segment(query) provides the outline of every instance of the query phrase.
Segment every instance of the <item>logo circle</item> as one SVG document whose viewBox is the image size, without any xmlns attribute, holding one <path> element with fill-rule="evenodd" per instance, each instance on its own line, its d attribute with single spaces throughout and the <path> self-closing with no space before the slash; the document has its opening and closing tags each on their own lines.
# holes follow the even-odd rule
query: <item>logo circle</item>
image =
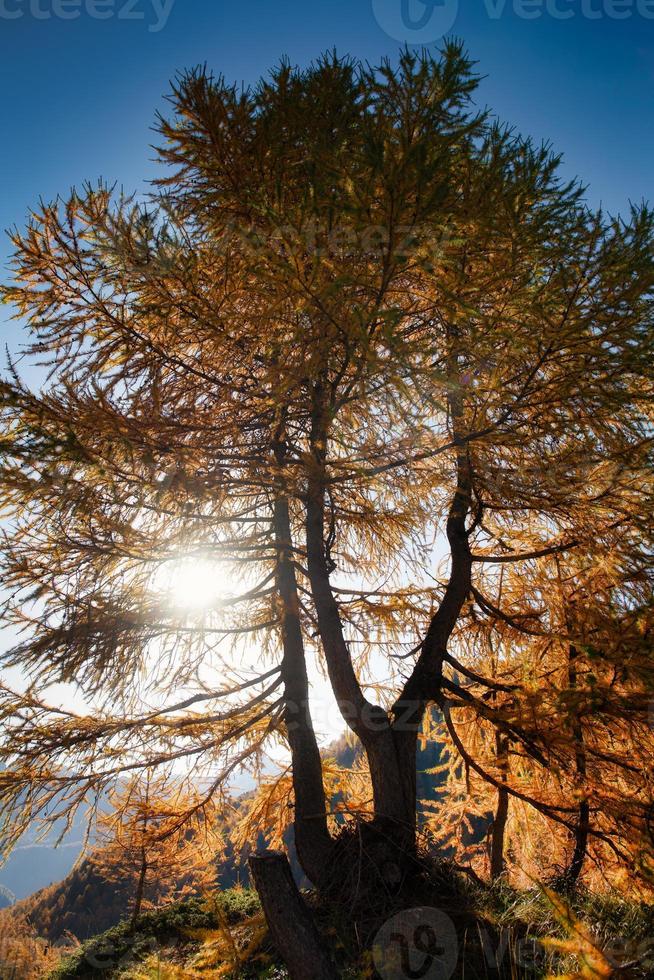
<svg viewBox="0 0 654 980">
<path fill-rule="evenodd" d="M 376 935 L 372 948 L 373 961 L 378 974 L 384 980 L 450 980 L 457 963 L 459 952 L 458 940 L 454 924 L 449 916 L 441 910 L 427 907 L 420 907 L 400 912 L 385 923 Z"/>
<path fill-rule="evenodd" d="M 459 12 L 459 0 L 372 0 L 372 7 L 375 18 L 384 32 L 395 40 L 414 45 L 425 45 L 435 41 L 442 37 L 453 27 Z"/>
</svg>

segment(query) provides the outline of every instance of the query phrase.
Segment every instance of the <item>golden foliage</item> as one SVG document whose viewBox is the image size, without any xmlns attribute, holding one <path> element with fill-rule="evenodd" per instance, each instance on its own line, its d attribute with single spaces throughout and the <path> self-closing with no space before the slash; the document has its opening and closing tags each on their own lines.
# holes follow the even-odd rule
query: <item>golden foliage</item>
<svg viewBox="0 0 654 980">
<path fill-rule="evenodd" d="M 13 365 L 1 384 L 4 623 L 19 635 L 3 663 L 30 673 L 25 690 L 0 689 L 0 718 L 7 728 L 0 785 L 7 848 L 30 822 L 67 818 L 134 771 L 182 766 L 218 800 L 236 770 L 261 775 L 267 749 L 288 741 L 293 763 L 293 801 L 288 774 L 264 783 L 239 833 L 263 826 L 278 841 L 289 820 L 329 842 L 325 787 L 347 811 L 409 814 L 415 803 L 406 770 L 426 713 L 435 707 L 447 790 L 431 808 L 429 827 L 485 873 L 490 863 L 471 821 L 493 815 L 508 872 L 578 874 L 577 850 L 589 876 L 652 878 L 652 670 L 654 315 L 652 296 L 653 211 L 644 204 L 618 219 L 588 208 L 580 184 L 562 180 L 559 157 L 473 110 L 477 79 L 460 45 L 448 43 L 439 57 L 406 52 L 375 70 L 331 55 L 302 72 L 283 64 L 256 88 L 242 91 L 200 70 L 184 74 L 172 88 L 173 118 L 158 120 L 162 177 L 146 204 L 99 185 L 35 209 L 26 231 L 14 233 L 14 282 L 2 291 L 32 333 L 31 356 L 49 365 L 50 377 L 38 393 L 23 383 Z M 318 655 L 346 723 L 364 744 L 371 774 L 337 774 L 321 763 L 310 715 L 309 653 Z M 176 562 L 219 565 L 228 587 L 203 609 L 182 608 L 156 584 Z M 78 684 L 88 708 L 76 711 L 48 702 L 47 689 L 58 680 Z"/>
<path fill-rule="evenodd" d="M 98 844 L 92 854 L 92 859 L 99 872 L 109 880 L 120 881 L 132 878 L 134 894 L 134 916 L 149 904 L 149 895 L 154 894 L 157 903 L 174 900 L 215 885 L 218 864 L 224 848 L 223 825 L 211 800 L 204 798 L 199 790 L 188 791 L 176 780 L 157 774 L 148 774 L 145 779 L 139 775 L 112 792 L 98 822 Z"/>
<path fill-rule="evenodd" d="M 0 969 L 4 975 L 19 977 L 23 980 L 38 980 L 56 967 L 62 953 L 37 936 L 33 928 L 24 916 L 9 909 L 2 909 L 0 913 Z"/>
<path fill-rule="evenodd" d="M 564 980 L 600 980 L 611 977 L 616 973 L 616 966 L 599 948 L 588 927 L 584 925 L 574 913 L 567 902 L 550 889 L 544 889 L 544 893 L 551 904 L 556 918 L 569 936 L 565 939 L 545 938 L 540 941 L 544 947 L 566 954 L 573 954 L 581 965 L 579 971 L 572 974 L 556 974 Z M 552 976 L 546 980 L 555 980 Z"/>
</svg>

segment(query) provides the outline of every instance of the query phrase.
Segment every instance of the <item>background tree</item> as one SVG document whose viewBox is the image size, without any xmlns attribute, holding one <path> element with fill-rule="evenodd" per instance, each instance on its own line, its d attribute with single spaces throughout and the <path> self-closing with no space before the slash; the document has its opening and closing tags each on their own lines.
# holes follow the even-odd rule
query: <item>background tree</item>
<svg viewBox="0 0 654 980">
<path fill-rule="evenodd" d="M 158 904 L 215 887 L 218 863 L 222 852 L 222 842 L 217 815 L 201 798 L 198 792 L 191 798 L 183 794 L 174 782 L 147 774 L 115 789 L 109 796 L 106 808 L 99 817 L 97 843 L 91 857 L 99 872 L 109 881 L 132 880 L 134 885 L 131 921 L 135 923 L 146 902 Z M 193 814 L 180 822 L 180 814 Z"/>
<path fill-rule="evenodd" d="M 36 980 L 56 968 L 61 954 L 58 950 L 53 948 L 45 941 L 37 935 L 32 925 L 26 917 L 10 909 L 5 908 L 0 911 L 0 947 L 3 970 L 6 976 L 22 977 L 26 980 Z"/>
<path fill-rule="evenodd" d="M 31 674 L 26 694 L 4 689 L 2 714 L 9 731 L 0 783 L 10 844 L 31 819 L 68 814 L 123 774 L 187 760 L 188 777 L 217 801 L 232 772 L 249 765 L 256 773 L 271 742 L 288 744 L 292 762 L 295 840 L 305 872 L 322 887 L 334 870 L 321 760 L 310 711 L 309 657 L 319 656 L 346 724 L 363 745 L 371 778 L 370 829 L 393 852 L 413 854 L 416 830 L 416 744 L 421 733 L 441 739 L 451 757 L 451 785 L 467 777 L 466 796 L 445 797 L 434 821 L 443 831 L 469 807 L 496 814 L 493 870 L 507 854 L 515 806 L 556 833 L 537 859 L 541 870 L 569 858 L 571 879 L 592 837 L 596 858 L 624 870 L 637 852 L 641 871 L 652 865 L 647 820 L 654 797 L 643 761 L 650 756 L 651 474 L 653 215 L 644 205 L 622 220 L 589 210 L 578 185 L 561 180 L 558 158 L 473 110 L 476 77 L 460 46 L 448 45 L 438 59 L 406 53 L 375 71 L 330 55 L 303 72 L 284 64 L 254 90 L 241 91 L 198 70 L 182 76 L 172 90 L 173 117 L 159 121 L 166 174 L 145 204 L 94 187 L 36 211 L 25 234 L 14 233 L 16 283 L 4 291 L 35 334 L 31 352 L 51 365 L 50 382 L 36 394 L 13 373 L 3 384 L 5 510 L 12 522 L 5 541 L 6 620 L 25 635 L 4 660 Z M 231 581 L 206 609 L 181 608 L 166 584 L 178 570 L 201 560 Z M 49 704 L 47 685 L 73 680 L 95 706 L 87 715 Z"/>
</svg>

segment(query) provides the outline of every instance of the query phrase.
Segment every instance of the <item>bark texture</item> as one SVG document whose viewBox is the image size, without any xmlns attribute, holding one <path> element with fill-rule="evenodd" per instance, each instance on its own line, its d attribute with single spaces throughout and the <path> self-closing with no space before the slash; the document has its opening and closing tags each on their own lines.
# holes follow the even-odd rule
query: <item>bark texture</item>
<svg viewBox="0 0 654 980">
<path fill-rule="evenodd" d="M 282 677 L 284 685 L 285 721 L 291 753 L 295 807 L 294 831 L 298 857 L 307 876 L 318 886 L 328 868 L 331 842 L 327 824 L 327 816 L 320 754 L 309 709 L 309 686 L 301 627 L 295 570 L 291 557 L 290 524 L 288 501 L 279 496 L 274 505 L 275 533 L 277 549 L 277 581 L 282 608 L 282 632 L 283 642 Z"/>
<path fill-rule="evenodd" d="M 498 788 L 497 805 L 492 827 L 490 854 L 490 869 L 491 879 L 495 880 L 502 875 L 506 867 L 504 855 L 505 833 L 509 808 L 509 792 L 504 788 Z M 506 782 L 508 777 L 508 738 L 496 732 L 496 754 L 498 766 L 503 781 Z"/>
<path fill-rule="evenodd" d="M 262 905 L 274 945 L 287 966 L 291 980 L 338 980 L 338 974 L 328 950 L 318 932 L 309 909 L 301 896 L 293 879 L 288 859 L 282 852 L 264 851 L 250 857 L 249 864 L 253 880 Z"/>
<path fill-rule="evenodd" d="M 586 858 L 590 826 L 590 808 L 588 800 L 584 798 L 580 801 L 577 826 L 574 836 L 575 846 L 570 862 L 564 876 L 566 886 L 570 889 L 576 888 Z M 575 747 L 575 763 L 578 776 L 581 785 L 585 784 L 587 773 L 587 765 L 585 739 L 583 726 L 579 717 L 575 717 L 572 727 L 572 731 Z M 578 651 L 572 644 L 569 650 L 569 663 L 568 672 L 570 688 L 576 690 L 578 682 L 578 674 L 577 667 Z"/>
</svg>

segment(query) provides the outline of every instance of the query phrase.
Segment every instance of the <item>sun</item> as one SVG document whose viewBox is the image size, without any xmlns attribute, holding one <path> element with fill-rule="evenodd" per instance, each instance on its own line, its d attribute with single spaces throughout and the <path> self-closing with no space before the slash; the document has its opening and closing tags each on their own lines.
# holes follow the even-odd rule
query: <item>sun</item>
<svg viewBox="0 0 654 980">
<path fill-rule="evenodd" d="M 226 571 L 221 563 L 202 558 L 186 558 L 169 562 L 162 566 L 153 577 L 152 583 L 153 589 L 161 595 L 170 606 L 191 611 L 209 610 L 219 604 L 220 600 L 226 593 Z"/>
</svg>

